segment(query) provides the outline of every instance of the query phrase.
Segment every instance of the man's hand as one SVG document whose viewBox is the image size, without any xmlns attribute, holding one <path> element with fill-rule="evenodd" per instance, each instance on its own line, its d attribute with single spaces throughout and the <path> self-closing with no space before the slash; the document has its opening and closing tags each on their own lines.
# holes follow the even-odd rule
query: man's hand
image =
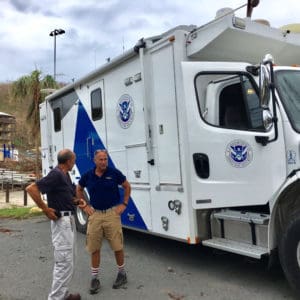
<svg viewBox="0 0 300 300">
<path fill-rule="evenodd" d="M 77 203 L 78 207 L 81 209 L 85 208 L 87 205 L 86 201 L 84 199 L 80 198 Z"/>
<path fill-rule="evenodd" d="M 84 199 L 80 198 L 79 201 L 78 207 L 84 211 L 84 212 L 90 216 L 91 215 L 94 213 L 94 209 L 89 205 L 87 203 Z"/>
<path fill-rule="evenodd" d="M 43 211 L 48 218 L 54 221 L 58 219 L 55 213 L 55 209 L 47 207 L 47 208 L 43 210 Z"/>
<path fill-rule="evenodd" d="M 89 215 L 87 216 L 91 216 L 94 212 L 95 211 L 94 208 L 89 205 L 87 205 L 82 208 L 82 210 L 87 214 Z"/>
<path fill-rule="evenodd" d="M 125 211 L 126 207 L 125 205 L 121 203 L 122 204 L 117 205 L 114 209 L 116 212 L 116 213 L 120 215 Z"/>
</svg>

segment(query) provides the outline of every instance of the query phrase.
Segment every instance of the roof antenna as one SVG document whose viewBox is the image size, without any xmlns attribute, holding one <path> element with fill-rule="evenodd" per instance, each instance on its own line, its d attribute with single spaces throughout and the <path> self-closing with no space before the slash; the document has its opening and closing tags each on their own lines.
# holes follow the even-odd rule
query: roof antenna
<svg viewBox="0 0 300 300">
<path fill-rule="evenodd" d="M 259 2 L 259 0 L 248 0 L 247 7 L 247 17 L 251 18 L 252 12 L 254 7 L 258 6 Z"/>
</svg>

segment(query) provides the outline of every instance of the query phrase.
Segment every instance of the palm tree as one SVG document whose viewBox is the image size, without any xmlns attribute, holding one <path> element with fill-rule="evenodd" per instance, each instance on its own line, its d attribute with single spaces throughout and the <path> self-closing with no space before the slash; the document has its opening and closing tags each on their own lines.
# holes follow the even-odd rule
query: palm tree
<svg viewBox="0 0 300 300">
<path fill-rule="evenodd" d="M 47 75 L 42 79 L 42 72 L 38 70 L 34 70 L 30 75 L 23 76 L 13 83 L 12 90 L 13 96 L 21 101 L 25 101 L 29 103 L 28 108 L 26 119 L 30 123 L 32 135 L 34 138 L 36 152 L 36 156 L 35 173 L 38 178 L 40 173 L 39 166 L 39 152 L 40 138 L 39 132 L 40 132 L 39 109 L 39 105 L 44 99 L 46 95 L 41 92 L 41 89 L 52 88 L 59 88 L 52 76 Z"/>
</svg>

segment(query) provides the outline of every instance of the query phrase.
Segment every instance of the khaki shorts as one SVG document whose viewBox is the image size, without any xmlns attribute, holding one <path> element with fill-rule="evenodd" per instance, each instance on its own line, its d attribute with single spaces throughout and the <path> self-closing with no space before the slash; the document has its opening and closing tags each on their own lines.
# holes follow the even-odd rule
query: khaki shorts
<svg viewBox="0 0 300 300">
<path fill-rule="evenodd" d="M 113 208 L 106 211 L 107 212 L 96 211 L 89 217 L 87 231 L 86 246 L 86 250 L 90 253 L 94 252 L 101 249 L 103 239 L 105 239 L 109 242 L 110 246 L 113 251 L 119 251 L 123 249 L 123 235 L 120 214 L 119 216 Z"/>
</svg>

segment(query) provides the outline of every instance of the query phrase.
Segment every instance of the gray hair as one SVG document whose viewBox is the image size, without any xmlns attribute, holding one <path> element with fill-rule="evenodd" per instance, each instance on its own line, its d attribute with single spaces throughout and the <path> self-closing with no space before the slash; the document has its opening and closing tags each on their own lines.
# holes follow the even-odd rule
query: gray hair
<svg viewBox="0 0 300 300">
<path fill-rule="evenodd" d="M 108 157 L 108 151 L 105 149 L 99 149 L 94 152 L 94 157 L 99 153 L 106 153 Z"/>
</svg>

